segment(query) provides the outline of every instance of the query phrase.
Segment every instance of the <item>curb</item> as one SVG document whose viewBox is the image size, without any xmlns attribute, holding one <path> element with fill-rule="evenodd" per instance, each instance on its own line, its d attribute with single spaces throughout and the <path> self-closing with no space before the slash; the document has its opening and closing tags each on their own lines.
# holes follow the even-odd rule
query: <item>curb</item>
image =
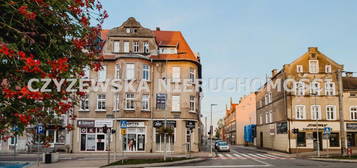
<svg viewBox="0 0 357 168">
<path fill-rule="evenodd" d="M 153 167 L 170 166 L 180 164 L 192 163 L 199 162 L 207 160 L 207 158 L 195 158 L 197 159 L 193 159 L 178 161 L 165 163 L 161 163 L 145 164 L 129 165 L 110 166 L 106 166 L 105 168 L 130 168 L 147 167 Z"/>
<path fill-rule="evenodd" d="M 319 161 L 330 162 L 335 162 L 350 163 L 357 163 L 357 160 L 353 160 L 339 159 L 332 159 L 318 158 L 307 158 L 307 159 L 315 161 Z"/>
</svg>

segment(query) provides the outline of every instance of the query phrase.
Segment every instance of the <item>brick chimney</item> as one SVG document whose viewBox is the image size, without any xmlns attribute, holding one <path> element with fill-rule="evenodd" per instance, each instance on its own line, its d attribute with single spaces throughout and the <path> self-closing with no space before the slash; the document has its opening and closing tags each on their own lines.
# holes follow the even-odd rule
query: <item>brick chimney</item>
<svg viewBox="0 0 357 168">
<path fill-rule="evenodd" d="M 160 31 L 160 27 L 156 27 L 156 31 Z"/>
<path fill-rule="evenodd" d="M 318 47 L 308 47 L 308 51 L 311 52 L 317 52 L 318 51 Z"/>
</svg>

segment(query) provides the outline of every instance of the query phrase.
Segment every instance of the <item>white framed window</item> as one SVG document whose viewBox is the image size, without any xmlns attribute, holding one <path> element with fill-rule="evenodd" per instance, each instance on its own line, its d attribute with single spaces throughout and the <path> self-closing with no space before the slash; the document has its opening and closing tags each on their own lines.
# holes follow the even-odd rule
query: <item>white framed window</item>
<svg viewBox="0 0 357 168">
<path fill-rule="evenodd" d="M 85 66 L 87 67 L 83 68 L 83 77 L 81 78 L 85 79 L 89 79 L 90 77 L 90 67 L 89 66 Z"/>
<path fill-rule="evenodd" d="M 325 73 L 332 73 L 332 69 L 331 65 L 325 65 Z"/>
<path fill-rule="evenodd" d="M 143 80 L 150 81 L 150 66 L 146 64 L 144 64 L 143 67 L 143 75 L 142 73 L 143 77 Z"/>
<path fill-rule="evenodd" d="M 143 95 L 142 96 L 142 110 L 147 111 L 151 110 L 150 109 L 150 99 L 149 95 L 145 95 L 147 94 Z"/>
<path fill-rule="evenodd" d="M 124 51 L 125 53 L 129 53 L 129 43 L 130 42 L 126 41 L 124 43 Z"/>
<path fill-rule="evenodd" d="M 327 105 L 326 108 L 326 117 L 327 115 L 326 119 L 329 120 L 334 120 L 338 119 L 336 117 L 336 106 L 332 105 Z"/>
<path fill-rule="evenodd" d="M 269 123 L 272 123 L 273 121 L 273 114 L 271 110 L 269 113 Z"/>
<path fill-rule="evenodd" d="M 265 105 L 269 104 L 269 99 L 268 94 L 265 94 L 265 99 L 264 97 Z"/>
<path fill-rule="evenodd" d="M 311 83 L 310 86 L 310 94 L 313 95 L 319 96 L 320 94 L 320 89 L 321 91 L 320 87 L 320 83 L 315 81 Z"/>
<path fill-rule="evenodd" d="M 269 101 L 267 102 L 272 103 L 272 92 L 269 92 L 268 95 Z"/>
<path fill-rule="evenodd" d="M 128 110 L 133 110 L 135 109 L 135 105 L 134 104 L 135 100 L 134 93 L 126 93 L 125 105 L 125 109 Z"/>
<path fill-rule="evenodd" d="M 115 70 L 114 79 L 120 79 L 120 64 L 115 64 Z"/>
<path fill-rule="evenodd" d="M 189 68 L 189 76 L 190 82 L 194 82 L 195 80 L 195 72 L 194 68 Z"/>
<path fill-rule="evenodd" d="M 319 67 L 318 60 L 309 60 L 309 72 L 312 73 L 319 73 Z"/>
<path fill-rule="evenodd" d="M 295 85 L 295 94 L 298 96 L 304 96 L 305 94 L 305 83 L 303 82 L 296 82 Z"/>
<path fill-rule="evenodd" d="M 172 96 L 172 102 L 171 107 L 172 105 L 172 111 L 175 112 L 179 112 L 180 110 L 180 96 Z"/>
<path fill-rule="evenodd" d="M 195 112 L 195 96 L 190 96 L 190 105 L 189 103 L 190 107 L 189 105 L 190 109 L 190 112 Z"/>
<path fill-rule="evenodd" d="M 333 82 L 326 82 L 325 85 L 325 94 L 328 96 L 334 96 L 335 94 L 335 83 Z"/>
<path fill-rule="evenodd" d="M 98 82 L 104 82 L 106 79 L 106 69 L 107 69 L 105 65 L 101 66 L 103 67 L 98 71 Z"/>
<path fill-rule="evenodd" d="M 181 68 L 179 67 L 172 67 L 172 80 L 175 82 L 179 82 L 180 80 L 180 74 Z"/>
<path fill-rule="evenodd" d="M 330 65 L 325 65 L 325 73 L 332 73 L 332 66 Z"/>
<path fill-rule="evenodd" d="M 357 120 L 357 106 L 354 106 L 350 107 L 350 114 L 351 120 Z"/>
<path fill-rule="evenodd" d="M 131 33 L 131 28 L 126 28 L 126 33 Z"/>
<path fill-rule="evenodd" d="M 320 105 L 312 105 L 311 108 L 311 115 L 313 120 L 321 120 L 321 110 Z"/>
<path fill-rule="evenodd" d="M 134 41 L 133 44 L 133 49 L 134 53 L 138 53 L 139 51 L 139 42 L 138 41 Z"/>
<path fill-rule="evenodd" d="M 262 124 L 263 124 L 263 115 L 261 113 L 259 116 L 259 123 Z"/>
<path fill-rule="evenodd" d="M 296 105 L 295 108 L 295 114 L 296 114 L 295 118 L 298 119 L 305 119 L 306 114 L 305 113 L 305 106 L 303 105 Z"/>
<path fill-rule="evenodd" d="M 149 53 L 149 43 L 147 42 L 143 42 L 143 49 L 144 53 Z"/>
<path fill-rule="evenodd" d="M 87 95 L 85 95 L 81 97 L 80 102 L 80 111 L 85 111 L 89 110 L 89 96 Z"/>
<path fill-rule="evenodd" d="M 120 42 L 118 41 L 114 41 L 113 46 L 113 52 L 115 53 L 119 53 L 120 51 Z"/>
<path fill-rule="evenodd" d="M 120 109 L 120 98 L 119 93 L 115 93 L 114 95 L 113 110 L 114 111 L 119 111 Z"/>
<path fill-rule="evenodd" d="M 303 73 L 303 66 L 301 65 L 297 65 L 296 68 L 297 73 Z"/>
<path fill-rule="evenodd" d="M 127 63 L 126 66 L 126 79 L 129 80 L 133 80 L 135 77 L 135 64 L 131 63 Z"/>
<path fill-rule="evenodd" d="M 265 123 L 269 123 L 270 119 L 269 121 L 269 112 L 266 112 L 265 115 Z"/>
<path fill-rule="evenodd" d="M 106 109 L 106 95 L 104 94 L 98 94 L 97 97 L 97 110 L 98 110 L 102 111 Z"/>
</svg>

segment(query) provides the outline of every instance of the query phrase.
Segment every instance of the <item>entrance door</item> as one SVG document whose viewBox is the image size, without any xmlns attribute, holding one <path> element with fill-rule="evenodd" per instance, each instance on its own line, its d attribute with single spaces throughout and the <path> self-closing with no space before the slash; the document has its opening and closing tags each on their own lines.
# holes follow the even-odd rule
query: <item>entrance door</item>
<svg viewBox="0 0 357 168">
<path fill-rule="evenodd" d="M 319 135 L 319 146 L 321 152 L 323 149 L 322 137 L 322 133 L 320 131 L 318 135 Z M 317 136 L 316 132 L 313 132 L 314 144 L 314 150 L 317 150 L 317 137 L 316 134 Z"/>
<path fill-rule="evenodd" d="M 86 143 L 87 141 L 86 146 L 86 150 L 89 151 L 95 151 L 96 145 L 96 138 L 94 134 L 87 134 L 87 138 Z"/>
<path fill-rule="evenodd" d="M 137 147 L 138 145 L 138 151 L 144 151 L 145 149 L 145 135 L 141 134 L 138 134 L 138 142 Z"/>
<path fill-rule="evenodd" d="M 263 132 L 260 132 L 260 147 L 263 148 L 264 147 L 263 142 Z"/>
<path fill-rule="evenodd" d="M 128 143 L 127 148 L 128 146 L 127 151 L 137 151 L 137 147 L 136 145 L 137 143 L 136 134 L 127 134 L 128 138 L 127 136 L 127 142 L 128 140 L 127 145 Z"/>
</svg>

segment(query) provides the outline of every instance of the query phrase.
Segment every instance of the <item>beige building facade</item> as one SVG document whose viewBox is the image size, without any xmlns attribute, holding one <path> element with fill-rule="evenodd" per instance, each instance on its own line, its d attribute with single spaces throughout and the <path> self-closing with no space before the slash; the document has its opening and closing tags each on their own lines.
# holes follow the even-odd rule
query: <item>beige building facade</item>
<svg viewBox="0 0 357 168">
<path fill-rule="evenodd" d="M 356 143 L 355 126 L 357 122 L 353 115 L 356 104 L 355 97 L 347 96 L 354 92 L 344 86 L 339 85 L 338 75 L 339 71 L 343 71 L 343 66 L 337 63 L 329 58 L 314 47 L 310 47 L 307 52 L 296 60 L 289 64 L 284 65 L 280 71 L 276 70 L 272 70 L 272 76 L 267 83 L 256 92 L 257 98 L 257 147 L 293 153 L 298 152 L 316 151 L 319 145 L 320 150 L 341 150 L 341 144 L 339 106 L 343 103 L 343 108 L 345 127 L 350 138 L 346 138 L 346 142 L 351 148 L 356 148 Z M 332 129 L 330 134 L 324 134 L 327 127 Z M 339 101 L 339 94 L 343 94 L 343 98 L 342 102 Z M 342 87 L 344 89 L 343 93 L 338 90 Z M 342 77 L 344 85 L 346 77 Z"/>
<path fill-rule="evenodd" d="M 154 31 L 144 27 L 134 18 L 130 18 L 120 26 L 109 30 L 103 30 L 101 39 L 105 41 L 103 52 L 103 67 L 99 72 L 87 71 L 83 77 L 90 79 L 95 79 L 97 85 L 109 84 L 108 90 L 91 91 L 83 97 L 79 106 L 74 110 L 77 117 L 73 134 L 73 152 L 106 152 L 109 148 L 109 142 L 111 151 L 120 152 L 164 152 L 183 153 L 189 151 L 198 152 L 201 137 L 200 106 L 201 89 L 198 82 L 201 77 L 201 66 L 199 56 L 193 53 L 180 31 L 163 31 L 158 28 Z M 104 133 L 104 126 L 108 127 L 108 132 L 115 130 L 112 134 Z"/>
</svg>

